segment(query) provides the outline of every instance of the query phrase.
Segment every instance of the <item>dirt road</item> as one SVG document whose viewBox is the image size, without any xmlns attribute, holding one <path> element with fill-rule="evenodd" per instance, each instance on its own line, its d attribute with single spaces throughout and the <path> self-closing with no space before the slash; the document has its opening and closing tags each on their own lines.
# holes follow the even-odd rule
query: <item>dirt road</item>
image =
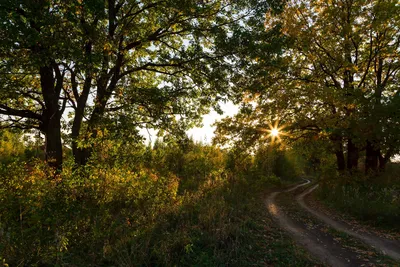
<svg viewBox="0 0 400 267">
<path fill-rule="evenodd" d="M 320 260 L 324 265 L 337 266 L 398 266 L 395 260 L 400 260 L 400 243 L 396 241 L 384 239 L 371 233 L 361 233 L 356 231 L 344 222 L 336 221 L 322 213 L 310 207 L 305 200 L 306 196 L 316 189 L 318 185 L 314 185 L 310 187 L 310 181 L 306 180 L 304 183 L 294 186 L 287 190 L 270 194 L 266 200 L 266 204 L 269 211 L 282 228 L 289 232 L 295 241 L 307 249 L 311 255 Z M 388 259 L 385 255 L 391 256 L 394 260 Z"/>
</svg>

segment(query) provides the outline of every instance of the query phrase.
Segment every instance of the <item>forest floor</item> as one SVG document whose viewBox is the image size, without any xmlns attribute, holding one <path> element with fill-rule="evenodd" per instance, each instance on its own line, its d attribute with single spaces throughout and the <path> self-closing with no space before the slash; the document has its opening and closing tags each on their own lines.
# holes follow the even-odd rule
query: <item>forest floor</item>
<svg viewBox="0 0 400 267">
<path fill-rule="evenodd" d="M 308 181 L 292 187 L 286 190 L 272 193 L 267 197 L 266 202 L 268 210 L 281 227 L 289 233 L 297 243 L 301 245 L 313 256 L 325 265 L 334 266 L 400 266 L 400 243 L 398 237 L 392 233 L 388 233 L 364 226 L 354 220 L 350 222 L 343 219 L 339 214 L 327 209 L 314 198 L 311 193 L 319 186 Z"/>
</svg>

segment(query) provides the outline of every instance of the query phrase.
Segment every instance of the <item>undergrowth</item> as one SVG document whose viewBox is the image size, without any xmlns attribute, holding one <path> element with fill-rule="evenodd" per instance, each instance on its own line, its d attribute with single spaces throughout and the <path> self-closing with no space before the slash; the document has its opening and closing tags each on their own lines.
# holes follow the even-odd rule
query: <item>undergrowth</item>
<svg viewBox="0 0 400 267">
<path fill-rule="evenodd" d="M 291 240 L 276 227 L 267 213 L 263 201 L 263 193 L 279 186 L 282 180 L 275 175 L 261 176 L 249 165 L 240 172 L 235 162 L 225 169 L 225 155 L 216 149 L 196 144 L 190 151 L 183 152 L 175 149 L 158 148 L 143 150 L 142 163 L 130 164 L 126 162 L 129 157 L 120 162 L 111 156 L 112 164 L 103 163 L 104 154 L 84 167 L 76 168 L 71 160 L 67 160 L 61 173 L 55 173 L 39 160 L 27 162 L 18 159 L 0 166 L 0 259 L 5 266 L 206 266 L 308 266 L 313 264 L 306 254 L 295 246 Z M 179 161 L 165 160 L 169 157 Z"/>
<path fill-rule="evenodd" d="M 318 197 L 322 200 L 329 206 L 351 215 L 368 224 L 384 228 L 393 229 L 400 232 L 400 227 L 398 223 L 400 220 L 400 164 L 392 163 L 387 166 L 386 171 L 378 176 L 371 176 L 355 175 L 338 177 L 335 179 L 331 179 L 323 181 L 318 192 Z"/>
</svg>

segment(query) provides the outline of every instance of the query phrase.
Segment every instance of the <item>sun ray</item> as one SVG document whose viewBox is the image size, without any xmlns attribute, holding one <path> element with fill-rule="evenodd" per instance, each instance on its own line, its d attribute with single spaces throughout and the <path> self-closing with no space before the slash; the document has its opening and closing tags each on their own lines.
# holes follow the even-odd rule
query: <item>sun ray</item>
<svg viewBox="0 0 400 267">
<path fill-rule="evenodd" d="M 282 130 L 285 128 L 285 125 L 279 125 L 279 121 L 275 121 L 274 123 L 269 124 L 269 128 L 262 128 L 261 131 L 269 133 L 263 137 L 269 139 L 270 139 L 272 143 L 279 142 L 283 141 L 282 140 L 281 137 L 284 136 L 289 135 Z"/>
<path fill-rule="evenodd" d="M 263 139 L 270 139 L 271 143 L 272 144 L 276 142 L 278 143 L 282 141 L 282 137 L 287 135 L 289 134 L 283 131 L 283 130 L 285 127 L 285 125 L 279 125 L 279 121 L 275 121 L 274 123 L 268 123 L 269 128 L 260 128 L 259 130 L 263 132 L 266 132 L 267 134 L 263 136 Z"/>
</svg>

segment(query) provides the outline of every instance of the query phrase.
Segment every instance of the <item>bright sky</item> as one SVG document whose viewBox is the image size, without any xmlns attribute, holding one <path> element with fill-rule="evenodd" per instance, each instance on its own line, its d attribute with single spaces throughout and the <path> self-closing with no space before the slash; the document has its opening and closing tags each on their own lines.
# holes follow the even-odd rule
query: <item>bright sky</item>
<svg viewBox="0 0 400 267">
<path fill-rule="evenodd" d="M 225 112 L 221 115 L 214 111 L 211 111 L 210 113 L 203 116 L 203 127 L 199 127 L 193 128 L 187 131 L 188 136 L 194 137 L 192 138 L 197 141 L 201 141 L 205 143 L 211 143 L 216 127 L 212 126 L 215 122 L 223 118 L 228 116 L 232 116 L 237 113 L 238 107 L 231 102 L 221 103 L 221 109 Z M 144 129 L 140 131 L 147 140 L 147 141 L 151 140 L 153 142 L 157 139 L 155 130 L 148 130 Z"/>
<path fill-rule="evenodd" d="M 226 103 L 220 103 L 221 109 L 225 112 L 221 115 L 214 111 L 211 111 L 210 113 L 203 116 L 203 127 L 199 128 L 193 128 L 187 131 L 188 136 L 194 137 L 192 138 L 197 141 L 201 141 L 205 143 L 211 143 L 216 127 L 210 126 L 216 121 L 228 116 L 232 116 L 236 114 L 238 110 L 238 106 L 234 105 L 231 101 Z M 151 140 L 153 143 L 157 137 L 155 131 L 151 129 L 147 130 L 143 128 L 140 132 L 146 139 L 146 143 Z M 67 111 L 63 115 L 64 121 L 69 121 L 68 113 L 73 111 L 72 108 L 67 108 Z"/>
<path fill-rule="evenodd" d="M 216 121 L 228 116 L 232 116 L 237 113 L 238 109 L 239 108 L 232 103 L 233 102 L 227 102 L 229 103 L 221 104 L 221 107 L 224 113 L 220 116 L 217 112 L 213 111 L 208 114 L 203 116 L 203 127 L 199 128 L 195 128 L 191 129 L 187 132 L 189 136 L 193 136 L 194 140 L 198 141 L 202 141 L 206 143 L 211 143 L 216 127 L 212 126 L 211 125 Z"/>
</svg>

